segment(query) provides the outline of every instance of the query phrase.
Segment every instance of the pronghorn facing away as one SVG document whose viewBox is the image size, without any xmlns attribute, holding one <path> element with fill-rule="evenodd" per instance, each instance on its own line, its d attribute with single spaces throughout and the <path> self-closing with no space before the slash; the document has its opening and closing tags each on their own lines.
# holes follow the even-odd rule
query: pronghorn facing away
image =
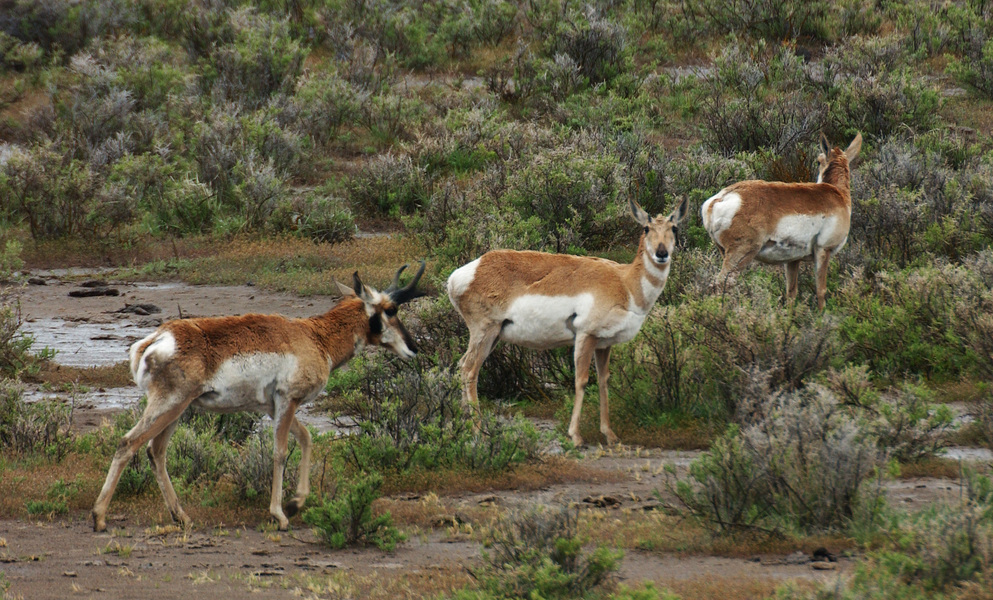
<svg viewBox="0 0 993 600">
<path fill-rule="evenodd" d="M 467 351 L 460 362 L 464 401 L 478 411 L 477 383 L 480 367 L 499 339 L 525 347 L 543 349 L 574 345 L 575 401 L 568 432 L 575 444 L 580 445 L 579 420 L 591 359 L 595 354 L 600 401 L 600 429 L 610 444 L 618 441 L 609 424 L 607 380 L 610 347 L 634 338 L 667 282 L 675 240 L 675 228 L 688 211 L 685 198 L 671 215 L 652 218 L 632 200 L 631 208 L 634 219 L 645 228 L 632 264 L 621 265 L 607 259 L 525 251 L 495 250 L 457 269 L 448 279 L 447 290 L 453 304 L 468 325 L 470 337 Z"/>
<path fill-rule="evenodd" d="M 824 309 L 829 257 L 843 247 L 848 237 L 852 207 L 850 191 L 850 164 L 861 150 L 862 138 L 858 133 L 845 151 L 830 147 L 822 133 L 820 143 L 822 152 L 819 156 L 820 170 L 817 183 L 787 183 L 752 180 L 736 183 L 722 190 L 702 204 L 701 211 L 704 226 L 723 255 L 723 265 L 716 282 L 720 285 L 754 259 L 764 263 L 785 265 L 787 296 L 791 301 L 796 298 L 798 273 L 801 260 L 814 260 L 816 272 L 816 292 L 819 309 Z"/>
<path fill-rule="evenodd" d="M 130 347 L 130 367 L 135 382 L 147 395 L 147 406 L 137 424 L 122 437 L 102 489 L 91 513 L 95 532 L 106 529 L 106 511 L 123 470 L 139 447 L 148 442 L 148 453 L 159 486 L 172 517 L 186 525 L 191 522 L 180 505 L 166 469 L 166 448 L 181 415 L 190 405 L 214 412 L 254 411 L 268 413 L 274 421 L 274 467 L 269 511 L 284 531 L 289 525 L 281 505 L 284 465 L 290 431 L 302 447 L 296 496 L 288 503 L 286 511 L 291 517 L 301 509 L 309 491 L 311 436 L 295 417 L 297 407 L 315 398 L 324 387 L 331 371 L 343 364 L 365 345 L 383 345 L 407 360 L 417 353 L 416 345 L 396 315 L 398 306 L 423 294 L 415 289 L 424 269 L 424 262 L 408 285 L 400 289 L 401 266 L 389 288 L 380 292 L 362 283 L 356 271 L 353 289 L 337 283 L 345 297 L 325 314 L 305 319 L 288 319 L 281 316 L 253 314 L 229 317 L 172 320 Z"/>
</svg>

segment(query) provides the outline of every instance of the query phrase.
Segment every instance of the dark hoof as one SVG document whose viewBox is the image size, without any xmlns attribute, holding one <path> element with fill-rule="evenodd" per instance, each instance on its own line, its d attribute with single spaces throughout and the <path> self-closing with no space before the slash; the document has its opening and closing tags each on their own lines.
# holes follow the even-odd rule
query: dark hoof
<svg viewBox="0 0 993 600">
<path fill-rule="evenodd" d="M 302 503 L 294 499 L 289 502 L 284 508 L 284 512 L 287 518 L 291 518 L 296 515 L 300 511 Z"/>
</svg>

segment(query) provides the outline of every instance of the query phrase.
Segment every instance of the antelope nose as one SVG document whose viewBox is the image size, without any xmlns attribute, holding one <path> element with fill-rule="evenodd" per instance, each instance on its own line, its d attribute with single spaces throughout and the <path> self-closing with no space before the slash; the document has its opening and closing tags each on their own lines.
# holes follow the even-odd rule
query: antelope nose
<svg viewBox="0 0 993 600">
<path fill-rule="evenodd" d="M 659 262 L 664 262 L 668 260 L 669 256 L 667 249 L 663 248 L 659 248 L 656 252 L 656 260 Z"/>
</svg>

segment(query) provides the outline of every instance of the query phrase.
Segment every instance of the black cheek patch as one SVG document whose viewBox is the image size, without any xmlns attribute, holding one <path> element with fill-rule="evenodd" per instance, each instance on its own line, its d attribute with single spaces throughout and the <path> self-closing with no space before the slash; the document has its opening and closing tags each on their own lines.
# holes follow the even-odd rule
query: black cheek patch
<svg viewBox="0 0 993 600">
<path fill-rule="evenodd" d="M 383 331 L 383 325 L 381 317 L 378 313 L 370 317 L 369 321 L 370 333 L 373 335 L 380 335 Z"/>
</svg>

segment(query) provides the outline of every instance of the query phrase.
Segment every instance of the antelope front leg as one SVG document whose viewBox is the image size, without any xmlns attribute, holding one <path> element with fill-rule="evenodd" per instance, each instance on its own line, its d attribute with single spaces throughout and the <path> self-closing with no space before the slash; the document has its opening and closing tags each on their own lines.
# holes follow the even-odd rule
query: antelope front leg
<svg viewBox="0 0 993 600">
<path fill-rule="evenodd" d="M 600 431 L 605 437 L 608 444 L 612 445 L 617 443 L 619 439 L 611 429 L 609 422 L 608 387 L 610 347 L 595 350 L 596 369 L 598 378 L 598 382 L 600 406 Z"/>
<path fill-rule="evenodd" d="M 467 351 L 460 361 L 461 377 L 463 388 L 463 405 L 472 411 L 472 415 L 474 430 L 478 432 L 480 424 L 479 407 L 477 389 L 477 385 L 480 368 L 492 349 L 499 335 L 500 329 L 499 324 L 491 324 L 486 329 L 471 330 Z"/>
<path fill-rule="evenodd" d="M 311 451 L 311 436 L 307 428 L 300 423 L 294 414 L 290 427 L 292 433 L 301 447 L 301 460 L 298 472 L 298 482 L 296 495 L 287 505 L 285 510 L 287 517 L 292 517 L 302 509 L 309 493 L 309 486 Z"/>
<path fill-rule="evenodd" d="M 579 447 L 584 443 L 579 431 L 579 425 L 584 395 L 584 390 L 588 381 L 589 369 L 596 345 L 596 338 L 585 335 L 578 335 L 574 350 L 575 376 L 575 400 L 568 432 L 574 444 Z"/>
</svg>

